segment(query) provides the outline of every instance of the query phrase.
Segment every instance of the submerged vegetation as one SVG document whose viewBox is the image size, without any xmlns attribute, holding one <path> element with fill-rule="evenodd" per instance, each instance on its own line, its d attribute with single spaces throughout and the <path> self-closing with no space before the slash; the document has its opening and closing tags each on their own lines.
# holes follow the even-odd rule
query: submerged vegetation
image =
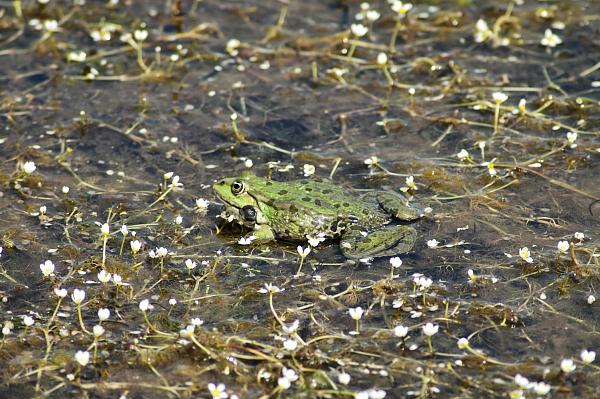
<svg viewBox="0 0 600 399">
<path fill-rule="evenodd" d="M 600 9 L 595 1 L 371 1 L 182 1 L 0 0 L 0 183 L 0 348 L 1 396 L 76 398 L 269 398 L 600 398 L 600 369 L 595 358 L 600 344 L 597 284 L 600 277 L 600 74 L 599 51 Z M 217 179 L 245 171 L 282 181 L 320 177 L 354 189 L 400 191 L 428 212 L 416 226 L 419 238 L 412 253 L 379 259 L 345 260 L 336 244 L 314 236 L 306 242 L 253 244 L 246 231 L 219 223 L 220 208 L 209 186 Z"/>
</svg>

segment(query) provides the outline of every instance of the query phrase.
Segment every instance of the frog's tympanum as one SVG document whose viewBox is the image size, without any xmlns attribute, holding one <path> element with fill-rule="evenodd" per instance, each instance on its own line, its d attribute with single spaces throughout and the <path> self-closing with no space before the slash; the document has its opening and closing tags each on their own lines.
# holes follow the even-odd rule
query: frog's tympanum
<svg viewBox="0 0 600 399">
<path fill-rule="evenodd" d="M 341 249 L 345 257 L 354 259 L 383 256 L 391 256 L 410 251 L 416 240 L 417 232 L 411 227 L 404 224 L 390 224 L 394 218 L 403 221 L 414 221 L 422 215 L 419 210 L 410 206 L 405 198 L 395 194 L 381 191 L 372 191 L 362 196 L 328 181 L 309 179 L 281 182 L 273 181 L 247 174 L 240 177 L 225 178 L 216 182 L 213 186 L 214 193 L 225 203 L 224 216 L 230 221 L 234 220 L 252 230 L 246 238 L 254 243 L 262 243 L 277 239 L 304 241 L 311 239 L 327 239 L 341 237 Z"/>
</svg>

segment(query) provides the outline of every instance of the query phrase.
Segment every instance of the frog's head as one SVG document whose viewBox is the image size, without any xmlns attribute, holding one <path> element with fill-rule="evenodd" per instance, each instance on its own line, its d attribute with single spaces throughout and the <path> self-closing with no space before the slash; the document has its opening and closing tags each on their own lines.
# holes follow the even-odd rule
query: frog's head
<svg viewBox="0 0 600 399">
<path fill-rule="evenodd" d="M 257 199 L 250 194 L 250 186 L 255 176 L 247 174 L 241 176 L 221 179 L 214 183 L 212 187 L 215 194 L 224 202 L 227 213 L 234 216 L 239 222 L 250 227 L 263 219 Z"/>
</svg>

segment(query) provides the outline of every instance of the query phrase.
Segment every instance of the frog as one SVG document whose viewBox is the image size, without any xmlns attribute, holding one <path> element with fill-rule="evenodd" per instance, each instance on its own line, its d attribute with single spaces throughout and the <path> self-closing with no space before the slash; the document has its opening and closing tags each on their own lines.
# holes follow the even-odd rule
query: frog
<svg viewBox="0 0 600 399">
<path fill-rule="evenodd" d="M 251 230 L 248 234 L 239 241 L 243 243 L 261 244 L 277 240 L 318 242 L 331 239 L 340 239 L 341 252 L 347 259 L 360 259 L 393 256 L 409 252 L 413 247 L 417 238 L 417 231 L 407 222 L 414 222 L 423 216 L 421 211 L 400 194 L 379 190 L 369 191 L 361 195 L 357 191 L 346 188 L 327 179 L 308 178 L 282 182 L 260 177 L 250 173 L 245 173 L 240 176 L 223 178 L 216 181 L 212 187 L 215 194 L 225 204 L 221 216 L 229 222 L 235 222 Z"/>
</svg>

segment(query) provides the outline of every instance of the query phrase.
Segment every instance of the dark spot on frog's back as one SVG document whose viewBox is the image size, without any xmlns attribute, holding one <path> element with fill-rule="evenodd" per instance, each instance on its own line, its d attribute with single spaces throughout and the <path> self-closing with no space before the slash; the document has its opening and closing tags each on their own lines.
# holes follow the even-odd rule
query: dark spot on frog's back
<svg viewBox="0 0 600 399">
<path fill-rule="evenodd" d="M 278 195 L 284 195 L 288 193 L 288 191 L 286 190 L 280 190 L 278 193 Z"/>
<path fill-rule="evenodd" d="M 309 202 L 311 201 L 311 198 L 307 197 L 303 197 L 302 200 L 302 201 Z"/>
<path fill-rule="evenodd" d="M 298 208 L 293 204 L 291 204 L 288 209 L 289 212 L 293 214 L 297 213 L 298 212 Z"/>
<path fill-rule="evenodd" d="M 318 199 L 317 199 L 314 201 L 315 205 L 320 206 L 322 205 L 321 201 Z"/>
<path fill-rule="evenodd" d="M 268 186 L 271 186 L 273 183 L 269 181 L 268 180 L 265 184 Z"/>
<path fill-rule="evenodd" d="M 338 221 L 337 220 L 333 222 L 330 227 L 330 231 L 335 233 L 336 232 L 337 232 L 338 225 Z"/>
<path fill-rule="evenodd" d="M 342 205 L 344 206 L 342 207 L 350 207 L 350 203 L 346 202 L 345 201 Z"/>
<path fill-rule="evenodd" d="M 330 189 L 325 189 L 321 192 L 324 194 L 328 194 L 332 193 L 332 190 Z"/>
</svg>

